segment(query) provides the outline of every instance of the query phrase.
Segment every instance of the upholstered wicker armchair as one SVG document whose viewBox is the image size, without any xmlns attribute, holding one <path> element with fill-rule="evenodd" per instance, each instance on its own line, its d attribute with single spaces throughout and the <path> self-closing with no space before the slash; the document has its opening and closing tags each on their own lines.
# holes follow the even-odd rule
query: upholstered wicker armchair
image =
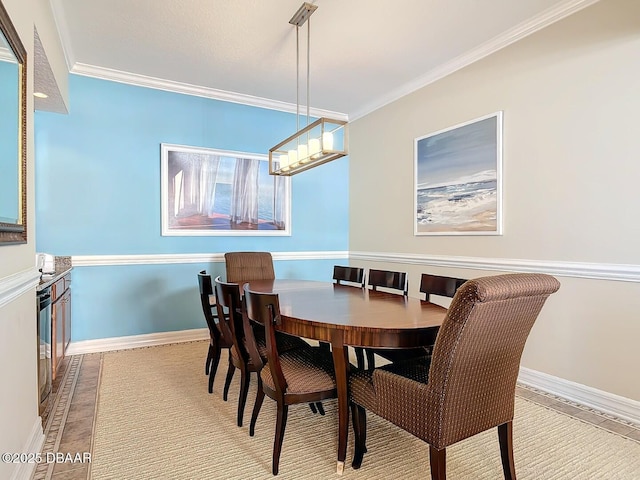
<svg viewBox="0 0 640 480">
<path fill-rule="evenodd" d="M 275 279 L 275 275 L 272 256 L 269 252 L 225 252 L 226 276 L 226 281 L 236 283 L 243 281 L 244 282 L 252 280 L 270 280 Z"/>
<path fill-rule="evenodd" d="M 431 479 L 446 479 L 446 448 L 462 440 L 497 426 L 505 479 L 516 479 L 512 440 L 512 423 L 514 415 L 515 389 L 522 351 L 530 331 L 548 296 L 557 291 L 560 285 L 554 277 L 540 274 L 510 274 L 479 278 L 466 282 L 456 293 L 437 337 L 432 357 L 412 362 L 396 363 L 371 371 L 357 371 L 352 374 L 350 385 L 355 441 L 353 468 L 359 468 L 366 450 L 366 409 L 386 419 L 428 443 L 430 447 Z"/>
</svg>

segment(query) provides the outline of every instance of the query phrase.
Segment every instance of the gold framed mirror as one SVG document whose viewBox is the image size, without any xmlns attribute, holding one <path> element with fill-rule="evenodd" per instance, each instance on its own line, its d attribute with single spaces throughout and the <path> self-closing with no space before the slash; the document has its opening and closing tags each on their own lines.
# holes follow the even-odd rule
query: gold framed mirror
<svg viewBox="0 0 640 480">
<path fill-rule="evenodd" d="M 1 0 L 0 1 L 0 94 L 0 165 L 0 245 L 23 243 L 27 243 L 27 194 L 26 175 L 27 163 L 26 140 L 26 126 L 27 54 L 16 30 Z"/>
</svg>

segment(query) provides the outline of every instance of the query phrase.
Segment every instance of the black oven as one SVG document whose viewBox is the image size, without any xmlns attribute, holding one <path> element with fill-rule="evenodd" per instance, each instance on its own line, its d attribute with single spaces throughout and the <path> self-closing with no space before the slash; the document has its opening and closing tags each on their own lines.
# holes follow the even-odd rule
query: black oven
<svg viewBox="0 0 640 480">
<path fill-rule="evenodd" d="M 52 371 L 51 356 L 52 352 L 51 341 L 51 287 L 47 287 L 37 292 L 38 321 L 37 322 L 38 346 L 38 380 L 39 392 L 40 414 L 44 411 L 52 386 Z"/>
</svg>

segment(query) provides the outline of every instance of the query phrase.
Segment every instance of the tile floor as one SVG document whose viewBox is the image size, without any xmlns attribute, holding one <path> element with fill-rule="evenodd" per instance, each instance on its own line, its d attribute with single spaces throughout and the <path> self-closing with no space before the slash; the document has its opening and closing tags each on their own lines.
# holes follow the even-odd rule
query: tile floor
<svg viewBox="0 0 640 480">
<path fill-rule="evenodd" d="M 93 429 L 102 359 L 102 353 L 72 356 L 64 360 L 63 370 L 54 383 L 54 389 L 43 417 L 43 422 L 46 439 L 42 454 L 57 452 L 75 454 L 91 453 L 92 447 Z M 543 405 L 633 440 L 640 442 L 640 425 L 635 425 L 540 391 L 519 385 L 516 390 L 517 395 L 539 404 Z M 31 480 L 87 480 L 91 478 L 90 463 L 43 463 L 37 466 Z"/>
<path fill-rule="evenodd" d="M 69 357 L 64 361 L 63 370 L 53 383 L 53 389 L 47 408 L 43 414 L 43 422 L 45 437 L 45 442 L 42 453 L 45 458 L 55 453 L 70 454 L 75 457 L 79 453 L 81 458 L 92 451 L 93 429 L 102 354 L 89 354 Z M 70 462 L 66 461 L 61 463 L 47 462 L 39 464 L 32 476 L 33 480 L 55 479 L 60 480 L 85 480 L 90 478 L 90 462 Z"/>
</svg>

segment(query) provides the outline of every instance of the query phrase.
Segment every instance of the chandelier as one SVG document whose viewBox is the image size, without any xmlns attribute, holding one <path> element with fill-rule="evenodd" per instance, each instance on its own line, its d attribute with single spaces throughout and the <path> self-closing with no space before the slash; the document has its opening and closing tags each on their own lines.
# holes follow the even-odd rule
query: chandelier
<svg viewBox="0 0 640 480">
<path fill-rule="evenodd" d="M 310 17 L 318 6 L 304 2 L 288 23 L 296 26 L 296 128 L 297 132 L 273 147 L 269 151 L 269 173 L 273 175 L 290 176 L 347 155 L 348 135 L 348 126 L 346 121 L 339 120 L 322 117 L 310 123 L 309 110 L 309 69 L 310 47 Z M 300 62 L 299 29 L 308 21 L 307 27 L 306 118 L 306 126 L 300 129 Z"/>
</svg>

